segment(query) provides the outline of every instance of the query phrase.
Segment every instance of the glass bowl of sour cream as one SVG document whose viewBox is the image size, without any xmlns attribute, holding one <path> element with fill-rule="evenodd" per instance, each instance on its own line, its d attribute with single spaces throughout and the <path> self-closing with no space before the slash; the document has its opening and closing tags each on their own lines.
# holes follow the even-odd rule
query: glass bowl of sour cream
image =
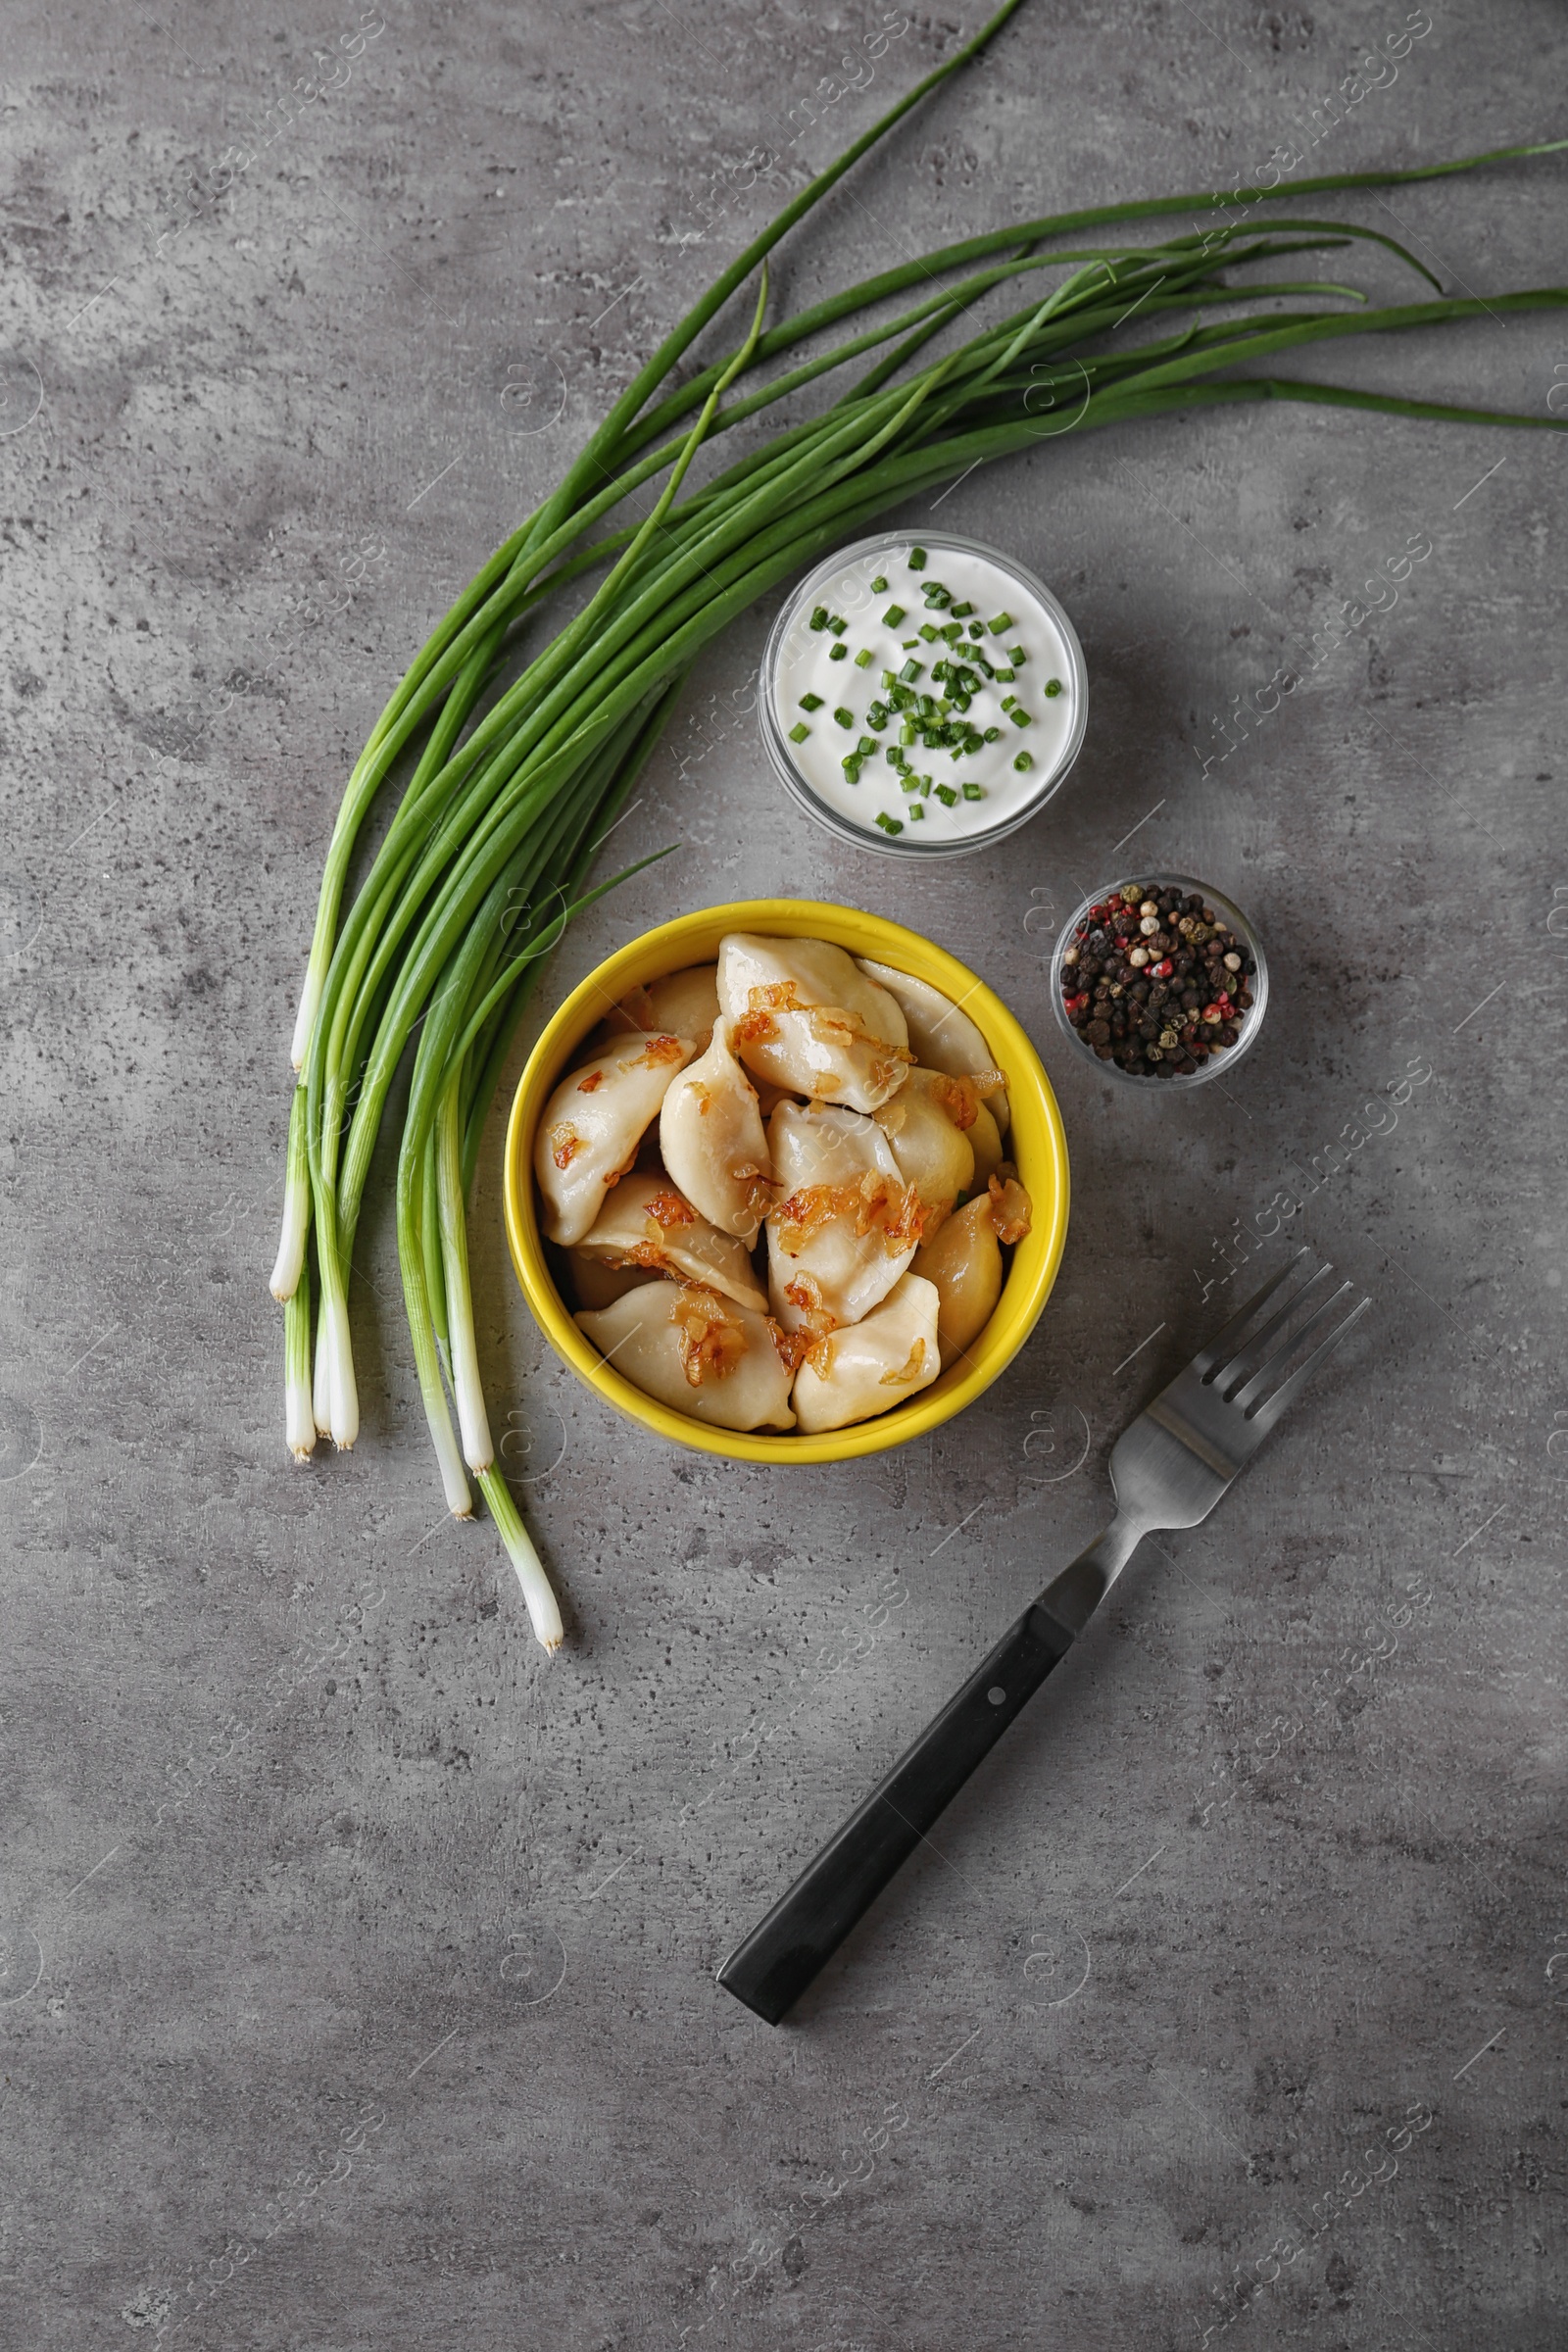
<svg viewBox="0 0 1568 2352">
<path fill-rule="evenodd" d="M 812 570 L 782 609 L 770 633 L 762 662 L 759 704 L 764 743 L 778 776 L 811 816 L 842 840 L 905 857 L 954 856 L 985 849 L 1028 822 L 1056 791 L 1081 749 L 1087 717 L 1087 675 L 1080 642 L 1062 606 L 1034 574 L 996 549 L 953 535 L 883 533 L 843 548 Z"/>
</svg>

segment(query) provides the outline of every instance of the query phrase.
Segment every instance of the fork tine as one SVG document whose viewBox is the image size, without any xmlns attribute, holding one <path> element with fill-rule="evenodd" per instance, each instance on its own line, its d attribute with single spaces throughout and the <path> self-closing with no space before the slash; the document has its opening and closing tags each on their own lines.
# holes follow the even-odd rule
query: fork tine
<svg viewBox="0 0 1568 2352">
<path fill-rule="evenodd" d="M 1249 1337 L 1221 1368 L 1203 1376 L 1205 1385 L 1213 1385 L 1227 1397 L 1257 1370 L 1259 1361 L 1266 1362 L 1279 1352 L 1273 1342 L 1318 1284 L 1333 1271 L 1332 1265 L 1326 1261 L 1317 1265 L 1269 1319 Z M 1244 1371 L 1244 1357 L 1255 1358 L 1251 1372 Z"/>
<path fill-rule="evenodd" d="M 1354 1286 L 1346 1279 L 1327 1296 L 1320 1298 L 1311 1313 L 1294 1330 L 1269 1347 L 1244 1380 L 1239 1381 L 1226 1401 L 1236 1403 L 1246 1412 L 1268 1392 L 1276 1367 L 1282 1367 L 1295 1349 L 1315 1336 L 1338 1311 L 1342 1311 L 1354 1294 Z M 1275 1318 L 1276 1325 L 1284 1324 L 1286 1317 Z"/>
<path fill-rule="evenodd" d="M 1247 1409 L 1248 1417 L 1260 1436 L 1266 1434 L 1297 1396 L 1317 1368 L 1337 1348 L 1372 1303 L 1370 1296 L 1363 1296 L 1349 1313 L 1317 1347 L 1299 1367 L 1269 1396 Z"/>
<path fill-rule="evenodd" d="M 1188 1369 L 1205 1379 L 1213 1366 L 1225 1360 L 1228 1353 L 1233 1351 L 1250 1321 L 1267 1301 L 1300 1267 L 1302 1261 L 1313 1254 L 1304 1245 L 1287 1262 L 1245 1305 L 1241 1307 L 1193 1359 Z"/>
</svg>

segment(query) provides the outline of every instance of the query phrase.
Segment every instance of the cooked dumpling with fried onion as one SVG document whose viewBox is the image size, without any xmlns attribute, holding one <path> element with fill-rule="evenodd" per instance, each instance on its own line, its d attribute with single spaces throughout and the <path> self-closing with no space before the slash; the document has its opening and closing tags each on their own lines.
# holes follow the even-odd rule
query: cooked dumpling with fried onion
<svg viewBox="0 0 1568 2352">
<path fill-rule="evenodd" d="M 953 1075 L 987 1069 L 993 1059 L 983 1037 L 970 1016 L 930 984 L 875 960 L 863 957 L 857 959 L 862 972 L 895 997 L 906 1020 L 907 1042 L 920 1065 Z M 1010 1121 L 1006 1091 L 999 1086 L 989 1100 L 1000 1131 L 1005 1133 Z"/>
<path fill-rule="evenodd" d="M 604 1024 L 606 1032 L 669 1032 L 693 1039 L 698 1054 L 707 1048 L 718 1010 L 715 964 L 687 967 L 631 990 L 613 1008 Z"/>
<path fill-rule="evenodd" d="M 1017 1243 L 1028 1232 L 1032 1215 L 1028 1196 L 1014 1178 L 993 1177 L 987 1192 L 951 1215 L 932 1239 L 917 1250 L 911 1271 L 934 1285 L 939 1295 L 938 1337 L 943 1370 L 965 1352 L 988 1322 L 1000 1298 L 1004 1276 L 1000 1242 Z"/>
<path fill-rule="evenodd" d="M 780 1197 L 767 1219 L 769 1298 L 773 1313 L 786 1331 L 819 1334 L 833 1326 L 855 1322 L 887 1295 L 912 1259 L 921 1227 L 918 1195 L 904 1179 L 888 1138 L 872 1119 L 838 1104 L 783 1102 L 774 1111 L 768 1131 Z"/>
<path fill-rule="evenodd" d="M 799 1427 L 808 1435 L 840 1428 L 880 1414 L 930 1385 L 941 1371 L 938 1337 L 938 1292 L 933 1284 L 912 1273 L 903 1276 L 879 1306 L 858 1323 L 833 1332 L 814 1344 L 802 1363 L 795 1382 L 794 1402 Z"/>
<path fill-rule="evenodd" d="M 658 1281 L 643 1285 L 601 1312 L 578 1313 L 576 1322 L 603 1356 L 642 1390 L 675 1411 L 717 1426 L 742 1431 L 764 1428 L 788 1431 L 797 1424 L 790 1402 L 791 1370 L 779 1351 L 769 1320 L 704 1286 Z"/>
<path fill-rule="evenodd" d="M 549 1240 L 568 1249 L 581 1241 L 597 1220 L 608 1191 L 634 1162 L 645 1130 L 659 1113 L 673 1077 L 692 1059 L 693 1042 L 668 1033 L 630 1038 L 570 1072 L 555 1089 L 540 1119 L 535 1139 L 534 1169 L 544 1209 L 544 1228 Z"/>
<path fill-rule="evenodd" d="M 681 1193 L 720 1231 L 752 1242 L 772 1199 L 772 1167 L 756 1090 L 730 1050 L 725 1021 L 717 1021 L 707 1051 L 681 1074 L 665 1095 L 660 1121 L 660 1144 L 664 1166 Z"/>
<path fill-rule="evenodd" d="M 741 1304 L 764 1312 L 767 1302 L 744 1244 L 705 1219 L 665 1177 L 635 1173 L 623 1177 L 610 1196 L 596 1223 L 574 1252 L 575 1258 L 590 1258 L 612 1267 L 637 1266 L 706 1284 Z"/>
<path fill-rule="evenodd" d="M 822 941 L 733 933 L 720 942 L 717 990 L 735 1053 L 747 1067 L 779 1088 L 869 1113 L 900 1089 L 910 1060 L 906 1020 L 894 997 L 864 974 L 845 951 Z"/>
<path fill-rule="evenodd" d="M 956 1119 L 950 1094 L 954 1081 L 915 1068 L 896 1097 L 873 1115 L 886 1136 L 905 1181 L 916 1188 L 923 1211 L 922 1236 L 934 1235 L 960 1194 L 974 1190 L 977 1157 L 966 1127 Z M 969 1128 L 977 1123 L 978 1104 L 970 1108 Z"/>
</svg>

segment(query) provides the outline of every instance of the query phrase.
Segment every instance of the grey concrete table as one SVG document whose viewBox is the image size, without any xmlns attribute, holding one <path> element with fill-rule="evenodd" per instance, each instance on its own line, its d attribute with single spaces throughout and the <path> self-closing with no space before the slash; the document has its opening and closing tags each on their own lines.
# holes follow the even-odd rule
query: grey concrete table
<svg viewBox="0 0 1568 2352">
<path fill-rule="evenodd" d="M 572 934 L 553 988 L 673 906 L 777 890 L 874 905 L 969 957 L 1029 1023 L 1059 1090 L 1075 1163 L 1074 1220 L 1056 1297 L 1010 1376 L 937 1438 L 858 1469 L 765 1476 L 646 1444 L 578 1390 L 534 1335 L 504 1257 L 493 1137 L 474 1213 L 483 1348 L 511 1469 L 566 1597 L 568 1647 L 545 1661 L 490 1529 L 446 1522 L 411 1374 L 383 1186 L 361 1250 L 362 1444 L 297 1472 L 281 1446 L 279 1318 L 269 1300 L 293 1005 L 318 870 L 345 767 L 411 649 L 716 266 L 773 209 L 754 150 L 799 181 L 979 19 L 785 5 L 253 9 L 14 0 L 5 48 L 4 504 L 5 1475 L 4 2343 L 301 2347 L 855 2347 L 1287 2345 L 1543 2347 L 1562 2341 L 1561 1568 L 1568 1464 L 1560 1062 L 1568 911 L 1561 821 L 1561 443 L 1326 410 L 1252 410 L 1054 443 L 951 494 L 939 520 L 1014 548 L 1075 613 L 1093 679 L 1089 748 L 1056 806 L 1006 850 L 927 880 L 812 832 L 767 779 L 748 710 L 765 610 L 710 651 L 623 839 L 685 845 Z M 1547 4 L 1440 10 L 1354 108 L 1329 106 L 1368 40 L 1396 52 L 1407 12 L 1150 4 L 1028 10 L 987 67 L 925 113 L 788 252 L 790 298 L 956 234 L 1060 205 L 1229 181 L 1296 138 L 1323 170 L 1465 152 L 1558 128 L 1568 41 Z M 1375 1293 L 1363 1333 L 1206 1528 L 1143 1552 L 1108 1616 L 784 2031 L 769 2031 L 714 1988 L 713 1966 L 1041 1581 L 1098 1526 L 1110 1438 L 1245 1286 L 1304 1235 Z M 1128 1100 L 1066 1059 L 1047 1005 L 1046 952 L 1075 895 L 1138 859 L 1230 889 L 1264 930 L 1278 989 L 1264 1043 L 1230 1083 L 1182 1102 Z M 1562 281 L 1562 169 L 1552 162 L 1358 205 L 1459 287 Z M 1544 413 L 1568 375 L 1568 327 L 1486 318 L 1450 336 L 1308 356 L 1321 374 Z M 1416 546 L 1396 597 L 1313 666 L 1313 632 Z"/>
</svg>

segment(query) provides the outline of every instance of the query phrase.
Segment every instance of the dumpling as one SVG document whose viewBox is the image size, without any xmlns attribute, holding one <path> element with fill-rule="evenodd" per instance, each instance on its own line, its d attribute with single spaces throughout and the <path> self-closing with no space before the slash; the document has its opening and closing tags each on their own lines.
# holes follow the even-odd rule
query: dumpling
<svg viewBox="0 0 1568 2352">
<path fill-rule="evenodd" d="M 982 1102 L 977 1105 L 974 1120 L 965 1132 L 974 1155 L 974 1175 L 969 1190 L 976 1192 L 984 1191 L 992 1175 L 1002 1162 L 1004 1149 L 997 1122 L 989 1103 Z"/>
<path fill-rule="evenodd" d="M 756 1091 L 730 1050 L 723 1019 L 716 1022 L 708 1049 L 668 1089 L 661 1112 L 660 1141 L 664 1166 L 681 1193 L 721 1232 L 752 1242 L 772 1198 L 772 1167 Z"/>
<path fill-rule="evenodd" d="M 1011 1175 L 991 1178 L 987 1192 L 948 1217 L 935 1237 L 917 1250 L 911 1272 L 934 1285 L 939 1295 L 938 1338 L 944 1370 L 967 1350 L 994 1313 L 1003 1287 L 1004 1271 L 1000 1244 L 1019 1242 L 1030 1230 L 1031 1206 L 1027 1193 Z"/>
<path fill-rule="evenodd" d="M 718 1011 L 715 964 L 687 967 L 634 989 L 615 1005 L 604 1024 L 606 1032 L 668 1032 L 692 1039 L 699 1054 L 708 1047 Z"/>
<path fill-rule="evenodd" d="M 589 1256 L 580 1248 L 567 1253 L 572 1292 L 580 1308 L 594 1310 L 608 1307 L 629 1291 L 645 1283 L 659 1279 L 658 1270 L 637 1266 L 613 1266 L 605 1260 Z"/>
<path fill-rule="evenodd" d="M 546 1237 L 564 1247 L 573 1247 L 589 1232 L 604 1205 L 605 1194 L 635 1161 L 643 1133 L 658 1114 L 673 1077 L 690 1061 L 696 1049 L 691 1041 L 670 1033 L 629 1039 L 569 1073 L 554 1091 L 540 1119 L 535 1139 L 534 1168 L 543 1204 Z"/>
<path fill-rule="evenodd" d="M 636 1289 L 603 1311 L 579 1313 L 574 1320 L 605 1357 L 641 1389 L 670 1408 L 701 1421 L 735 1430 L 793 1429 L 796 1417 L 790 1406 L 791 1371 L 779 1352 L 769 1321 L 706 1287 L 658 1281 Z"/>
<path fill-rule="evenodd" d="M 888 1138 L 872 1119 L 840 1105 L 784 1103 L 774 1113 L 768 1131 L 781 1197 L 767 1220 L 769 1299 L 773 1313 L 786 1331 L 816 1334 L 862 1317 L 886 1296 L 911 1261 L 919 1235 L 919 1199 L 903 1178 Z"/>
<path fill-rule="evenodd" d="M 907 1042 L 920 1065 L 953 1075 L 983 1071 L 992 1066 L 992 1056 L 980 1030 L 965 1012 L 931 985 L 872 959 L 858 958 L 861 971 L 895 997 L 906 1020 Z M 989 1099 L 1000 1130 L 1004 1133 L 1010 1123 L 1010 1111 L 1004 1088 L 999 1086 Z"/>
<path fill-rule="evenodd" d="M 887 1137 L 904 1180 L 916 1188 L 923 1211 L 922 1234 L 931 1236 L 953 1208 L 958 1195 L 975 1189 L 977 1155 L 964 1126 L 956 1121 L 948 1091 L 954 1082 L 916 1068 L 896 1098 L 873 1115 Z M 968 1120 L 971 1127 L 977 1123 L 977 1105 Z M 920 1083 L 934 1076 L 934 1086 Z"/>
<path fill-rule="evenodd" d="M 734 1051 L 746 1066 L 778 1087 L 869 1113 L 899 1090 L 910 1059 L 905 1018 L 894 997 L 862 972 L 846 951 L 820 941 L 730 933 L 720 944 L 717 987 Z"/>
<path fill-rule="evenodd" d="M 934 1286 L 939 1297 L 938 1339 L 943 1370 L 968 1348 L 994 1313 L 1003 1287 L 1004 1267 L 988 1196 L 980 1196 L 950 1216 L 930 1243 L 922 1245 L 914 1259 L 913 1272 Z"/>
<path fill-rule="evenodd" d="M 638 1266 L 706 1284 L 737 1302 L 761 1313 L 768 1304 L 742 1241 L 717 1229 L 692 1206 L 666 1178 L 634 1172 L 623 1178 L 610 1195 L 595 1225 L 573 1254 L 577 1259 L 590 1258 L 612 1267 Z"/>
<path fill-rule="evenodd" d="M 908 1273 L 900 1280 L 881 1304 L 859 1322 L 827 1335 L 813 1346 L 801 1365 L 795 1381 L 794 1403 L 799 1426 L 807 1435 L 836 1429 L 882 1413 L 929 1385 L 939 1376 L 938 1293 L 932 1282 Z"/>
</svg>

